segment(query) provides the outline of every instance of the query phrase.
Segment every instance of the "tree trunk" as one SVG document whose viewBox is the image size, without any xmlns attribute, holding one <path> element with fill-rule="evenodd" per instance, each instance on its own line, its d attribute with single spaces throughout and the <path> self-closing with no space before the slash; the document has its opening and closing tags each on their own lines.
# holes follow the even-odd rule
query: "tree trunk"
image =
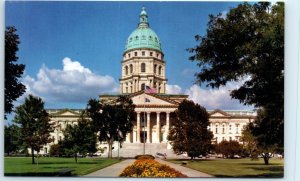
<svg viewBox="0 0 300 181">
<path fill-rule="evenodd" d="M 32 146 L 31 148 L 31 152 L 32 160 L 32 164 L 35 164 L 34 154 L 34 150 Z"/>
<path fill-rule="evenodd" d="M 270 158 L 268 153 L 267 153 L 263 156 L 264 162 L 265 165 L 269 165 L 269 158 Z"/>
<path fill-rule="evenodd" d="M 75 161 L 77 164 L 77 153 L 75 153 Z"/>
</svg>

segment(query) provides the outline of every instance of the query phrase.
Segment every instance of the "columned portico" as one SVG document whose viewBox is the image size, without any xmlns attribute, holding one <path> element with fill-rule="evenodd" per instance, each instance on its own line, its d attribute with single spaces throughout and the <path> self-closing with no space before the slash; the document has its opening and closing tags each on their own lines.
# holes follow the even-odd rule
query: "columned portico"
<svg viewBox="0 0 300 181">
<path fill-rule="evenodd" d="M 161 139 L 160 141 L 160 133 L 161 135 L 160 130 L 160 112 L 157 112 L 156 115 L 156 119 L 157 117 L 156 122 L 156 137 L 157 143 L 160 143 Z"/>
<path fill-rule="evenodd" d="M 141 142 L 140 137 L 140 112 L 137 112 L 137 130 L 136 128 L 137 131 L 136 136 L 137 134 L 136 138 L 137 136 L 137 141 L 136 139 L 137 143 L 140 143 Z"/>
</svg>

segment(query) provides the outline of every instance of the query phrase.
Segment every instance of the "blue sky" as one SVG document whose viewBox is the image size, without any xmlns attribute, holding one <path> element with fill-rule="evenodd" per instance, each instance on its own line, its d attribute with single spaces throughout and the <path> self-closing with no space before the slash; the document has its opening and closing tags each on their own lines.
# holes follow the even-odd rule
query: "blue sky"
<svg viewBox="0 0 300 181">
<path fill-rule="evenodd" d="M 209 109 L 252 109 L 242 105 L 236 100 L 230 100 L 229 90 L 237 87 L 240 83 L 231 83 L 226 87 L 212 90 L 202 86 L 193 85 L 195 79 L 193 75 L 199 70 L 195 63 L 188 60 L 189 54 L 186 49 L 196 46 L 195 35 L 205 35 L 209 14 L 223 13 L 224 17 L 231 7 L 237 7 L 238 2 L 135 2 L 13 2 L 5 1 L 5 26 L 15 26 L 21 41 L 18 52 L 19 62 L 26 65 L 26 70 L 22 81 L 27 87 L 27 94 L 31 93 L 44 99 L 46 108 L 85 108 L 88 98 L 97 98 L 100 93 L 119 93 L 119 79 L 121 75 L 121 62 L 126 40 L 132 31 L 137 27 L 138 17 L 142 7 L 146 7 L 150 26 L 160 38 L 166 62 L 166 76 L 168 80 L 168 93 L 179 93 L 188 94 L 189 98 Z M 16 102 L 18 106 L 24 99 L 24 95 Z"/>
</svg>

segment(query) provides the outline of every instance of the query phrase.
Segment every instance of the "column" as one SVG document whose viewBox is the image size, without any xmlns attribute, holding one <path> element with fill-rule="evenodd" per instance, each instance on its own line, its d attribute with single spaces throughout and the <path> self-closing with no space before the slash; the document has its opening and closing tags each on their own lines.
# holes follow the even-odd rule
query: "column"
<svg viewBox="0 0 300 181">
<path fill-rule="evenodd" d="M 130 141 L 131 133 L 127 133 L 126 138 L 126 142 L 128 143 L 132 142 Z"/>
<path fill-rule="evenodd" d="M 169 127 L 170 125 L 169 120 L 170 114 L 168 111 L 166 114 L 166 133 L 167 137 L 169 133 Z"/>
<path fill-rule="evenodd" d="M 157 117 L 157 119 L 156 123 L 157 121 L 156 126 L 157 124 L 156 128 L 157 138 L 157 142 L 160 143 L 160 112 L 158 112 L 156 113 Z"/>
<path fill-rule="evenodd" d="M 150 112 L 147 112 L 147 143 L 150 143 L 150 139 L 151 135 L 150 130 Z"/>
<path fill-rule="evenodd" d="M 137 112 L 137 134 L 136 132 L 137 136 L 137 143 L 138 143 L 142 142 L 140 140 L 140 112 Z"/>
</svg>

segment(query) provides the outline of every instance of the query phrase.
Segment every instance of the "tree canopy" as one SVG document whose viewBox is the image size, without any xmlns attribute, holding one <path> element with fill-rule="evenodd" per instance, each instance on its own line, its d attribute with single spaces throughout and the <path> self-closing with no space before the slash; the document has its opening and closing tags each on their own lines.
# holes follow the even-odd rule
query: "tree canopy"
<svg viewBox="0 0 300 181">
<path fill-rule="evenodd" d="M 53 126 L 50 121 L 48 114 L 44 108 L 44 103 L 41 98 L 32 95 L 28 95 L 30 96 L 26 97 L 24 103 L 16 108 L 16 114 L 14 120 L 14 122 L 20 125 L 21 129 L 21 136 L 25 144 L 31 149 L 32 159 L 32 164 L 34 164 L 34 151 L 39 152 L 42 146 L 52 141 L 50 134 L 53 130 Z"/>
<path fill-rule="evenodd" d="M 135 120 L 134 111 L 135 106 L 132 101 L 132 100 L 124 96 L 120 96 L 114 103 L 110 104 L 106 104 L 102 105 L 98 100 L 93 99 L 89 100 L 87 108 L 87 112 L 93 123 L 92 123 L 96 132 L 99 132 L 98 136 L 98 140 L 101 142 L 105 141 L 109 144 L 108 155 L 110 157 L 112 157 L 112 146 L 115 140 L 122 143 L 126 138 L 126 134 L 132 132 L 133 122 Z"/>
<path fill-rule="evenodd" d="M 88 153 L 94 153 L 97 151 L 96 146 L 97 138 L 91 123 L 86 117 L 84 113 L 82 113 L 81 117 L 78 121 L 78 125 L 68 125 L 64 131 L 64 139 L 61 144 L 58 144 L 58 147 L 62 147 L 64 151 L 67 155 L 73 155 L 75 159 L 76 164 L 77 162 L 77 155 L 78 153 L 84 155 Z"/>
<path fill-rule="evenodd" d="M 14 124 L 7 126 L 4 127 L 4 152 L 8 154 L 8 155 L 13 152 L 17 152 L 20 151 L 22 144 L 20 129 L 20 127 Z"/>
<path fill-rule="evenodd" d="M 261 122 L 257 123 L 257 128 L 262 124 L 269 124 L 268 128 L 272 134 L 272 139 L 270 136 L 269 143 L 272 145 L 277 144 L 282 147 L 283 145 L 284 90 L 284 2 L 273 5 L 267 2 L 253 4 L 245 3 L 239 5 L 228 12 L 225 17 L 221 14 L 216 16 L 210 15 L 205 36 L 196 36 L 196 40 L 199 41 L 199 45 L 188 50 L 193 54 L 189 60 L 196 61 L 200 68 L 200 72 L 196 74 L 198 84 L 205 82 L 209 86 L 213 88 L 222 86 L 231 81 L 243 81 L 242 86 L 232 91 L 231 92 L 231 97 L 240 100 L 241 103 L 251 105 L 265 110 L 265 117 Z"/>
<path fill-rule="evenodd" d="M 7 27 L 5 31 L 5 114 L 10 114 L 13 110 L 13 102 L 18 98 L 25 92 L 26 88 L 19 80 L 23 74 L 25 68 L 25 64 L 16 64 L 18 58 L 16 54 L 18 50 L 18 46 L 20 42 L 19 36 L 16 34 L 16 30 L 17 31 L 15 27 Z"/>
<path fill-rule="evenodd" d="M 216 153 L 220 153 L 221 154 L 226 158 L 231 158 L 231 159 L 235 157 L 236 155 L 240 156 L 242 153 L 242 146 L 238 143 L 240 142 L 233 140 L 229 140 L 231 141 L 224 140 L 217 144 L 215 149 Z"/>
<path fill-rule="evenodd" d="M 204 108 L 199 105 L 191 101 L 185 100 L 179 104 L 178 109 L 174 112 L 172 116 L 176 119 L 174 120 L 169 132 L 168 139 L 175 153 L 180 154 L 187 153 L 189 157 L 193 158 L 202 155 L 206 155 L 210 151 L 211 147 L 211 140 L 213 136 L 212 132 L 207 129 L 209 125 L 209 116 L 205 108 Z"/>
</svg>

